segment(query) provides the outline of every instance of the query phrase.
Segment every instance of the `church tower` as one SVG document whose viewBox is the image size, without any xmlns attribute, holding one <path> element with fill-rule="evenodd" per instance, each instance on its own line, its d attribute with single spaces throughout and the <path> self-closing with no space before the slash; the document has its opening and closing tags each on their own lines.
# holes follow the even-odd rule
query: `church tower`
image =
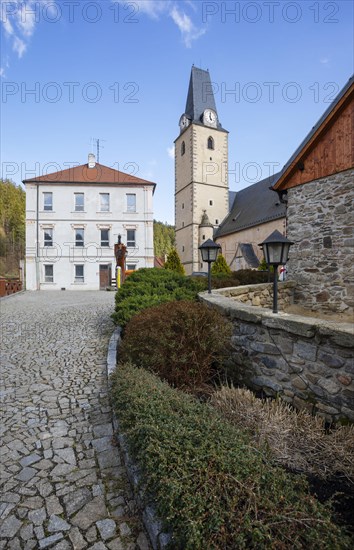
<svg viewBox="0 0 354 550">
<path fill-rule="evenodd" d="M 219 122 L 212 85 L 209 72 L 192 66 L 185 111 L 179 121 L 180 133 L 175 142 L 175 205 L 176 247 L 187 274 L 198 271 L 206 271 L 206 267 L 202 262 L 198 248 L 207 238 L 212 238 L 212 234 L 229 212 L 227 171 L 228 163 L 228 133 Z"/>
</svg>

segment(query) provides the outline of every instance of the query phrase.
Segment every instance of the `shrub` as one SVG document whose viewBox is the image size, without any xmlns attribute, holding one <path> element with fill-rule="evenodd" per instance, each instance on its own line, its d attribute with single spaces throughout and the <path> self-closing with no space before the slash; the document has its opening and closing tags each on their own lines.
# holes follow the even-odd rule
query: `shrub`
<svg viewBox="0 0 354 550">
<path fill-rule="evenodd" d="M 178 390 L 173 389 L 143 369 L 138 369 L 129 365 L 120 365 L 112 378 L 112 399 L 122 430 L 126 436 L 132 453 L 140 468 L 142 479 L 142 486 L 157 510 L 165 525 L 173 534 L 170 546 L 173 550 L 290 549 L 338 549 L 351 548 L 351 541 L 342 530 L 331 522 L 329 510 L 309 495 L 306 481 L 297 475 L 295 479 L 280 468 L 271 465 L 264 454 L 255 448 L 243 432 L 222 419 L 215 410 Z"/>
<path fill-rule="evenodd" d="M 238 280 L 240 285 L 244 285 L 264 283 L 268 282 L 268 272 L 261 271 L 249 269 L 244 269 L 233 272 L 233 276 Z M 273 280 L 272 275 L 271 276 L 271 280 Z"/>
<path fill-rule="evenodd" d="M 185 270 L 183 265 L 181 262 L 180 258 L 176 249 L 172 249 L 169 253 L 167 257 L 167 259 L 164 265 L 165 269 L 173 271 L 182 275 L 185 275 Z"/>
<path fill-rule="evenodd" d="M 221 363 L 231 338 L 232 326 L 230 322 L 217 311 L 195 302 L 180 301 L 167 303 L 145 310 L 132 318 L 126 327 L 123 341 L 120 352 L 123 361 L 131 361 L 136 364 L 151 370 L 174 386 L 181 387 L 195 388 L 210 381 L 217 368 Z"/>
<path fill-rule="evenodd" d="M 137 313 L 146 308 L 165 302 L 175 300 L 196 300 L 198 293 L 204 289 L 203 283 L 167 270 L 161 269 L 141 269 L 131 274 L 120 289 L 117 292 L 115 298 L 115 312 L 112 316 L 115 322 L 124 328 L 127 322 Z"/>
<path fill-rule="evenodd" d="M 220 274 L 232 275 L 231 274 L 231 270 L 226 261 L 225 257 L 221 254 L 219 254 L 215 262 L 212 264 L 211 271 L 213 275 Z"/>
<path fill-rule="evenodd" d="M 284 466 L 313 475 L 323 479 L 339 474 L 346 477 L 349 481 L 354 482 L 354 426 L 339 426 L 333 430 L 325 432 L 325 420 L 306 411 L 297 412 L 281 400 L 259 400 L 250 390 L 230 387 L 223 387 L 211 396 L 211 404 L 221 412 L 223 416 L 236 425 L 248 430 L 255 444 L 259 447 L 267 445 L 273 459 Z"/>
</svg>

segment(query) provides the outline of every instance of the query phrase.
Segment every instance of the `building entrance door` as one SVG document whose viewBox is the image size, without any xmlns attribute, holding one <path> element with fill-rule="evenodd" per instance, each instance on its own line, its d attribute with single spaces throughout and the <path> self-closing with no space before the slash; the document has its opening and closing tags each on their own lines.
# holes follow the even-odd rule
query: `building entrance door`
<svg viewBox="0 0 354 550">
<path fill-rule="evenodd" d="M 104 290 L 108 287 L 111 286 L 111 265 L 110 265 L 104 264 L 106 265 L 100 265 L 99 268 L 99 274 L 100 290 Z"/>
</svg>

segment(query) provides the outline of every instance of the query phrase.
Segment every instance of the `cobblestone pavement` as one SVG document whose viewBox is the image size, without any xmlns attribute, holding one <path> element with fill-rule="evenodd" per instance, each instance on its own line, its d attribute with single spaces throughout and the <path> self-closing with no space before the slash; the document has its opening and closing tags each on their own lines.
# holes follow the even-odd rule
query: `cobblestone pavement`
<svg viewBox="0 0 354 550">
<path fill-rule="evenodd" d="M 94 550 L 146 550 L 150 548 L 140 520 L 117 446 L 113 437 L 111 409 L 109 404 L 105 364 L 108 343 L 113 327 L 110 317 L 114 303 L 114 292 L 44 292 L 23 293 L 0 301 L 2 342 L 1 353 L 0 405 L 1 409 L 0 549 L 40 549 L 51 548 L 59 550 L 90 548 Z"/>
</svg>

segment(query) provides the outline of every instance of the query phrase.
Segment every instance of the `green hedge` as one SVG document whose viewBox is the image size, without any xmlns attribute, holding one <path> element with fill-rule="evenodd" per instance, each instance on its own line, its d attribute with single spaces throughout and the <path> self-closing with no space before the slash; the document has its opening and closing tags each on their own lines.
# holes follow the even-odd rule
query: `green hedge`
<svg viewBox="0 0 354 550">
<path fill-rule="evenodd" d="M 196 300 L 198 293 L 204 290 L 203 283 L 184 276 L 172 271 L 161 269 L 149 269 L 145 268 L 137 271 L 130 275 L 122 286 L 117 292 L 115 298 L 115 312 L 112 317 L 116 324 L 124 328 L 127 323 L 135 314 L 149 307 L 175 300 Z"/>
<path fill-rule="evenodd" d="M 113 403 L 123 431 L 127 436 L 131 451 L 141 468 L 145 490 L 151 497 L 165 523 L 165 527 L 174 533 L 170 547 L 176 550 L 285 549 L 303 548 L 314 549 L 343 549 L 352 547 L 349 538 L 331 522 L 329 511 L 308 494 L 306 482 L 301 478 L 293 478 L 281 469 L 268 463 L 266 455 L 252 447 L 247 436 L 234 426 L 223 420 L 215 410 L 178 390 L 172 388 L 147 371 L 126 364 L 119 366 L 113 377 L 112 393 Z"/>
</svg>

